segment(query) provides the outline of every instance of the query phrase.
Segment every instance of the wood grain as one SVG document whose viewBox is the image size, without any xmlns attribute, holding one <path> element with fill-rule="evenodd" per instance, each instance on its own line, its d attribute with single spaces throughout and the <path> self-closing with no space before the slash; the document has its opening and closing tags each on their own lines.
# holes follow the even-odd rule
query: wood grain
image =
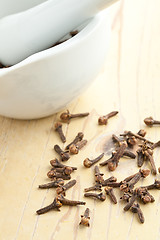
<svg viewBox="0 0 160 240">
<path fill-rule="evenodd" d="M 83 188 L 93 185 L 93 169 L 84 169 L 81 162 L 87 157 L 95 157 L 105 149 L 109 155 L 110 138 L 112 133 L 119 133 L 127 129 L 137 132 L 141 128 L 145 128 L 149 139 L 155 141 L 160 139 L 160 127 L 149 128 L 144 125 L 143 119 L 150 115 L 160 120 L 160 99 L 159 94 L 160 82 L 160 0 L 122 0 L 110 9 L 112 28 L 111 42 L 108 56 L 101 72 L 89 89 L 68 107 L 71 112 L 83 112 L 90 111 L 90 116 L 84 119 L 75 120 L 69 124 L 63 124 L 68 144 L 79 131 L 84 131 L 85 137 L 90 143 L 77 155 L 72 157 L 67 163 L 78 167 L 78 171 L 72 174 L 73 178 L 77 180 L 77 184 L 67 192 L 67 198 L 86 200 L 83 196 Z M 42 216 L 38 216 L 34 213 L 41 207 L 51 203 L 55 195 L 55 190 L 39 190 L 37 186 L 48 181 L 46 174 L 50 167 L 48 162 L 56 156 L 52 146 L 57 143 L 63 146 L 53 128 L 54 123 L 59 117 L 60 113 L 44 119 L 29 121 L 21 121 L 0 117 L 0 187 L 1 191 L 0 204 L 0 240 L 20 240 L 24 239 L 41 240 L 45 239 L 50 240 L 54 239 L 61 240 L 67 239 L 74 240 L 92 240 L 101 239 L 112 240 L 116 239 L 123 240 L 160 239 L 160 191 L 153 191 L 156 200 L 153 204 L 141 206 L 146 219 L 143 225 L 138 222 L 137 217 L 130 212 L 124 213 L 123 208 L 124 204 L 120 202 L 115 206 L 108 199 L 103 203 L 88 199 L 86 207 L 91 208 L 91 228 L 79 227 L 80 215 L 84 213 L 85 207 L 81 206 L 72 208 L 65 207 L 59 212 L 50 212 Z M 138 171 L 135 160 L 122 160 L 114 174 L 119 180 Z M 98 116 L 114 110 L 120 110 L 119 115 L 110 120 L 107 126 L 97 126 L 97 120 Z M 160 153 L 158 149 L 154 153 L 156 166 L 160 167 Z M 112 175 L 104 167 L 100 170 L 104 172 L 106 178 Z M 154 181 L 152 176 L 144 181 L 145 185 Z M 115 196 L 120 197 L 117 190 Z"/>
</svg>

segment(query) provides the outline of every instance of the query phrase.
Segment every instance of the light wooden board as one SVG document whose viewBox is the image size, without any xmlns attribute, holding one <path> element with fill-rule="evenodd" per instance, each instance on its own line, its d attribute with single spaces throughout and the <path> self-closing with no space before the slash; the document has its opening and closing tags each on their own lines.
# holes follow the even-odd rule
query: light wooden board
<svg viewBox="0 0 160 240">
<path fill-rule="evenodd" d="M 89 144 L 76 156 L 71 157 L 67 164 L 78 166 L 78 171 L 71 175 L 77 180 L 76 186 L 67 192 L 67 198 L 86 200 L 91 212 L 91 228 L 79 228 L 80 215 L 86 210 L 84 206 L 69 208 L 64 206 L 60 212 L 50 212 L 41 216 L 36 216 L 35 211 L 41 207 L 51 203 L 55 195 L 55 190 L 39 190 L 37 186 L 48 181 L 46 174 L 50 168 L 49 161 L 57 156 L 53 150 L 53 146 L 57 143 L 63 146 L 53 128 L 54 124 L 59 118 L 59 114 L 41 120 L 21 121 L 0 117 L 0 224 L 0 240 L 50 240 L 54 239 L 59 240 L 92 240 L 101 239 L 112 240 L 116 239 L 123 240 L 141 240 L 160 239 L 160 191 L 152 191 L 156 200 L 154 204 L 142 205 L 145 217 L 145 224 L 140 224 L 136 216 L 130 212 L 124 213 L 123 209 L 124 203 L 112 204 L 109 199 L 102 203 L 83 197 L 83 189 L 94 184 L 93 169 L 84 169 L 82 162 L 87 157 L 94 157 L 107 148 L 112 133 L 119 133 L 127 129 L 137 132 L 141 128 L 147 129 L 147 137 L 155 141 L 160 139 L 160 127 L 148 128 L 144 126 L 143 119 L 150 115 L 160 120 L 160 4 L 159 0 L 124 0 L 111 7 L 112 34 L 109 54 L 101 72 L 89 89 L 69 106 L 70 111 L 75 113 L 89 111 L 91 116 L 84 119 L 72 121 L 69 125 L 63 124 L 68 143 L 72 140 L 78 131 L 83 131 Z M 109 173 L 106 167 L 101 168 L 106 178 L 114 174 L 120 180 L 138 170 L 135 160 L 122 159 L 115 173 Z M 97 126 L 97 119 L 99 115 L 107 113 L 113 110 L 120 110 L 119 115 L 109 121 L 108 126 Z M 160 165 L 160 152 L 157 148 L 154 155 L 157 169 Z M 154 182 L 154 177 L 150 177 L 144 181 L 139 184 L 148 184 Z M 116 197 L 121 196 L 116 190 Z M 105 159 L 109 156 L 108 152 L 104 158 Z"/>
</svg>

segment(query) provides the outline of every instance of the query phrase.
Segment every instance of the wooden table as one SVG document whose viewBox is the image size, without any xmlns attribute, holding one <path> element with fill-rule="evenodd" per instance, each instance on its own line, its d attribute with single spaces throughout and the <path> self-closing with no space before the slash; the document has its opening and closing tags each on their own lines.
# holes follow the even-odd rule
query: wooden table
<svg viewBox="0 0 160 240">
<path fill-rule="evenodd" d="M 127 129 L 137 132 L 141 128 L 145 128 L 149 139 L 155 141 L 160 139 L 160 127 L 149 128 L 144 125 L 143 119 L 150 115 L 157 119 L 160 119 L 160 15 L 160 0 L 123 0 L 111 8 L 112 31 L 110 48 L 107 60 L 100 74 L 88 90 L 68 107 L 72 113 L 90 111 L 90 116 L 84 119 L 76 120 L 63 126 L 67 139 L 67 143 L 71 141 L 78 131 L 83 131 L 89 144 L 77 155 L 68 160 L 69 165 L 77 166 L 78 170 L 71 176 L 77 180 L 77 184 L 67 192 L 67 198 L 85 200 L 91 211 L 90 228 L 84 227 L 79 227 L 80 215 L 84 213 L 85 207 L 63 207 L 61 212 L 52 211 L 41 216 L 36 215 L 36 210 L 52 202 L 55 195 L 55 190 L 39 190 L 37 185 L 48 182 L 46 175 L 50 168 L 49 161 L 57 156 L 53 150 L 54 143 L 64 147 L 53 129 L 54 124 L 59 118 L 59 113 L 44 119 L 29 121 L 21 121 L 0 117 L 0 187 L 1 191 L 0 198 L 0 240 L 49 240 L 53 239 L 60 240 L 92 240 L 103 239 L 112 240 L 116 239 L 123 240 L 160 239 L 160 191 L 152 191 L 156 201 L 151 204 L 141 206 L 145 216 L 145 224 L 140 224 L 136 215 L 129 212 L 124 213 L 123 208 L 125 204 L 119 201 L 116 206 L 107 198 L 104 202 L 83 198 L 83 188 L 93 185 L 94 180 L 93 169 L 85 169 L 82 164 L 83 160 L 87 157 L 95 157 L 105 149 L 106 154 L 104 160 L 110 156 L 111 133 L 120 133 Z M 105 178 L 113 175 L 120 180 L 138 171 L 136 160 L 122 159 L 115 172 L 108 172 L 106 167 L 101 168 Z M 118 110 L 119 114 L 108 122 L 108 126 L 97 126 L 97 117 L 114 110 Z M 157 148 L 154 153 L 156 168 L 160 167 L 160 152 Z M 153 182 L 156 177 L 152 175 L 139 183 L 146 185 Z M 121 195 L 117 189 L 115 193 L 118 199 Z M 145 167 L 151 167 L 146 162 Z"/>
</svg>

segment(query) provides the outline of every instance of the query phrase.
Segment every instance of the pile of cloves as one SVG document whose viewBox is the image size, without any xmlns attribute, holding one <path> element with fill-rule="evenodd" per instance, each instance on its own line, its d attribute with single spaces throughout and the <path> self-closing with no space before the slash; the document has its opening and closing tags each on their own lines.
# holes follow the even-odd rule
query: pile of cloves
<svg viewBox="0 0 160 240">
<path fill-rule="evenodd" d="M 136 213 L 141 223 L 145 221 L 143 213 L 140 207 L 140 204 L 145 204 L 154 202 L 155 200 L 149 191 L 153 189 L 157 189 L 160 190 L 160 181 L 156 179 L 152 185 L 135 187 L 135 185 L 139 182 L 141 178 L 145 178 L 149 176 L 150 172 L 156 176 L 157 171 L 153 156 L 153 152 L 156 147 L 160 147 L 160 141 L 154 143 L 146 138 L 146 131 L 142 129 L 135 133 L 129 131 L 125 131 L 117 137 L 114 133 L 112 136 L 112 140 L 116 149 L 112 153 L 110 158 L 98 164 L 102 167 L 107 165 L 109 171 L 115 171 L 117 168 L 122 157 L 137 159 L 137 166 L 140 168 L 138 172 L 133 174 L 118 182 L 116 177 L 112 176 L 104 180 L 104 175 L 96 164 L 104 157 L 104 152 L 92 159 L 87 157 L 83 162 L 84 167 L 89 168 L 94 167 L 94 173 L 95 181 L 93 186 L 84 189 L 84 197 L 96 199 L 102 202 L 106 200 L 107 195 L 114 204 L 118 203 L 114 192 L 114 188 L 118 188 L 121 193 L 120 200 L 125 202 L 124 211 L 130 210 L 134 213 Z M 78 167 L 73 167 L 63 164 L 64 161 L 68 161 L 73 154 L 78 154 L 79 150 L 83 148 L 87 144 L 87 140 L 83 140 L 84 134 L 80 131 L 70 144 L 69 144 L 63 149 L 57 143 L 54 147 L 55 152 L 59 155 L 60 161 L 56 158 L 50 161 L 52 168 L 46 175 L 51 179 L 51 182 L 39 186 L 40 189 L 56 188 L 56 195 L 52 203 L 48 206 L 37 211 L 37 214 L 42 214 L 54 209 L 60 211 L 60 206 L 65 205 L 73 206 L 80 205 L 85 205 L 86 202 L 69 200 L 65 198 L 67 190 L 74 186 L 76 183 L 75 179 L 71 180 L 71 175 Z M 68 110 L 60 115 L 60 119 L 61 121 L 69 124 L 72 119 L 86 117 L 90 114 L 88 113 L 71 114 Z M 63 126 L 61 122 L 55 122 L 55 131 L 58 133 L 62 143 L 66 143 L 66 138 L 63 132 Z M 108 119 L 118 114 L 118 111 L 114 111 L 106 115 L 99 117 L 98 122 L 99 125 L 107 125 Z M 80 225 L 89 226 L 89 208 L 86 208 L 84 215 L 81 215 Z M 147 126 L 152 126 L 155 124 L 160 124 L 160 122 L 150 117 L 143 120 Z M 147 161 L 149 163 L 151 170 L 147 169 L 142 169 L 143 164 Z M 64 180 L 70 180 L 65 185 Z M 100 193 L 96 193 L 97 190 Z M 160 168 L 158 170 L 160 173 Z"/>
<path fill-rule="evenodd" d="M 137 157 L 137 165 L 138 167 L 142 167 L 145 161 L 148 161 L 150 163 L 151 169 L 152 174 L 156 175 L 158 173 L 157 172 L 153 156 L 153 151 L 156 147 L 160 147 L 160 141 L 154 143 L 149 140 L 145 138 L 146 133 L 144 130 L 140 130 L 137 134 L 135 134 L 130 131 L 125 131 L 124 133 L 120 134 L 120 138 L 114 134 L 112 135 L 112 139 L 115 144 L 115 151 L 112 152 L 112 156 L 108 159 L 101 163 L 99 165 L 103 166 L 107 165 L 109 171 L 114 171 L 118 166 L 121 157 L 123 157 L 136 158 L 136 154 L 132 151 L 133 148 L 136 149 Z"/>
<path fill-rule="evenodd" d="M 51 210 L 56 210 L 60 211 L 60 209 L 63 205 L 74 206 L 81 205 L 85 205 L 86 203 L 87 202 L 70 200 L 66 198 L 65 199 L 66 193 L 66 191 L 72 187 L 76 184 L 76 180 L 75 179 L 71 180 L 71 174 L 76 170 L 77 170 L 77 167 L 72 167 L 64 164 L 61 162 L 68 161 L 70 157 L 70 154 L 77 154 L 81 148 L 85 146 L 87 144 L 87 140 L 83 140 L 84 134 L 81 132 L 79 132 L 73 141 L 65 147 L 65 151 L 64 149 L 63 151 L 59 145 L 55 145 L 54 148 L 55 152 L 59 155 L 60 159 L 60 161 L 56 158 L 50 161 L 51 166 L 51 170 L 47 173 L 48 178 L 50 178 L 51 182 L 45 184 L 39 185 L 39 188 L 42 189 L 56 188 L 56 195 L 52 203 L 49 205 L 36 211 L 37 215 L 43 214 Z M 61 115 L 61 120 L 69 120 L 73 118 L 83 117 L 88 116 L 89 113 L 81 114 L 71 114 L 67 111 Z M 62 126 L 62 122 L 56 122 L 55 125 L 55 130 L 58 134 L 63 144 L 64 143 L 66 142 L 66 138 L 63 132 Z M 65 184 L 64 185 L 64 180 L 70 180 L 70 181 Z M 87 212 L 83 215 L 86 216 L 89 214 L 87 209 Z M 81 222 L 82 226 L 84 221 Z M 74 147 L 75 151 L 72 150 Z"/>
</svg>

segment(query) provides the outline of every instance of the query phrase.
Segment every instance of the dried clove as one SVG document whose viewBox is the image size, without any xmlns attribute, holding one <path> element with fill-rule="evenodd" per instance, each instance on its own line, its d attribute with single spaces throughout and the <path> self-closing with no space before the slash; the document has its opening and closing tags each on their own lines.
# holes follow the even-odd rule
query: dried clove
<svg viewBox="0 0 160 240">
<path fill-rule="evenodd" d="M 95 198 L 101 201 L 105 201 L 106 197 L 102 192 L 98 194 L 94 193 L 85 193 L 84 196 L 87 197 Z"/>
<path fill-rule="evenodd" d="M 84 191 L 87 192 L 92 191 L 96 191 L 97 190 L 98 191 L 102 191 L 102 187 L 101 189 L 102 185 L 100 184 L 95 184 L 95 185 L 88 188 L 85 188 Z"/>
<path fill-rule="evenodd" d="M 98 122 L 99 125 L 106 125 L 108 123 L 108 119 L 118 114 L 118 111 L 112 111 L 114 112 L 110 112 L 109 114 L 99 117 Z"/>
<path fill-rule="evenodd" d="M 37 214 L 40 215 L 45 213 L 51 210 L 55 210 L 53 209 L 60 211 L 60 209 L 59 209 L 62 205 L 62 204 L 58 199 L 57 197 L 56 197 L 53 202 L 49 205 L 36 211 Z"/>
<path fill-rule="evenodd" d="M 120 188 L 121 191 L 129 192 L 128 191 L 133 189 L 135 184 L 139 181 L 141 177 L 145 178 L 146 177 L 149 175 L 150 171 L 148 169 L 146 170 L 141 170 L 140 168 L 139 172 L 134 175 L 130 176 L 131 177 L 132 177 L 129 181 L 124 180 L 121 185 Z M 126 179 L 128 180 L 130 178 Z"/>
<path fill-rule="evenodd" d="M 102 153 L 102 154 L 95 158 L 96 159 L 91 160 L 88 158 L 85 159 L 83 163 L 83 165 L 87 168 L 89 168 L 100 160 L 101 160 L 104 155 L 104 153 Z"/>
<path fill-rule="evenodd" d="M 112 187 L 107 186 L 106 188 L 105 186 L 105 191 L 108 196 L 109 194 L 111 201 L 112 199 L 112 202 L 116 204 L 117 203 L 117 199 L 116 198 Z"/>
<path fill-rule="evenodd" d="M 144 151 L 144 154 L 149 161 L 151 165 L 152 169 L 152 172 L 155 176 L 157 173 L 157 172 L 155 164 L 153 157 L 153 151 L 150 149 L 148 149 Z"/>
<path fill-rule="evenodd" d="M 159 141 L 155 143 L 151 146 L 151 149 L 156 149 L 154 148 L 160 147 L 160 141 Z"/>
<path fill-rule="evenodd" d="M 103 175 L 105 174 L 101 173 L 100 172 L 100 171 L 98 167 L 99 166 L 95 166 L 94 170 L 95 172 L 95 180 L 96 182 L 101 184 L 102 183 L 104 182 Z"/>
<path fill-rule="evenodd" d="M 65 192 L 76 184 L 76 180 L 72 180 L 70 181 L 66 184 L 62 186 L 59 186 L 56 190 L 57 194 L 63 194 L 65 197 Z"/>
<path fill-rule="evenodd" d="M 112 156 L 110 158 L 99 164 L 101 166 L 105 166 L 106 165 L 111 161 L 112 161 L 113 158 L 116 153 L 117 152 L 112 152 Z"/>
<path fill-rule="evenodd" d="M 138 174 L 136 173 L 134 174 L 133 174 L 125 178 L 122 182 L 123 183 L 124 182 L 128 182 L 132 179 Z"/>
<path fill-rule="evenodd" d="M 151 144 L 153 144 L 153 142 L 152 142 L 149 140 L 148 140 L 145 138 L 137 134 L 135 134 L 130 131 L 126 131 L 122 134 L 119 135 L 122 136 L 133 136 L 138 139 L 142 140 Z"/>
<path fill-rule="evenodd" d="M 123 156 L 125 149 L 126 151 L 127 143 L 124 141 L 120 146 L 116 153 L 114 155 L 111 161 L 108 162 L 108 167 L 109 171 L 114 171 L 118 165 L 119 161 L 119 159 Z"/>
<path fill-rule="evenodd" d="M 69 175 L 73 172 L 73 168 L 68 166 L 61 168 L 54 168 L 50 169 L 53 170 L 58 173 L 64 174 L 65 175 Z"/>
<path fill-rule="evenodd" d="M 81 215 L 81 220 L 79 224 L 82 225 L 90 227 L 88 226 L 90 226 L 89 221 L 90 217 L 89 216 L 89 208 L 85 208 L 87 209 L 85 210 L 84 215 Z"/>
<path fill-rule="evenodd" d="M 137 195 L 144 204 L 148 203 L 153 202 L 155 201 L 154 197 L 148 192 L 147 188 L 143 187 L 140 187 L 136 189 Z"/>
<path fill-rule="evenodd" d="M 71 145 L 74 144 L 75 144 L 83 139 L 84 135 L 82 132 L 79 132 L 73 141 L 64 148 L 67 150 L 68 150 Z"/>
<path fill-rule="evenodd" d="M 154 143 L 152 146 L 150 145 L 145 142 L 142 144 L 138 146 L 140 146 L 137 151 L 138 156 L 137 161 L 138 166 L 141 167 L 146 159 L 147 160 L 150 162 L 152 169 L 152 173 L 155 174 L 157 173 L 156 168 L 153 157 L 153 149 Z"/>
<path fill-rule="evenodd" d="M 144 223 L 144 219 L 145 221 L 144 216 L 142 210 L 140 209 L 140 205 L 138 203 L 134 203 L 131 208 L 131 210 L 133 213 L 137 213 L 140 221 L 142 223 Z"/>
<path fill-rule="evenodd" d="M 57 131 L 63 143 L 67 142 L 66 141 L 66 137 L 65 137 L 63 132 L 62 129 L 62 123 L 58 122 L 56 123 L 55 124 L 55 131 Z"/>
<path fill-rule="evenodd" d="M 160 123 L 160 121 L 155 120 L 151 117 L 148 117 L 144 119 L 144 123 L 148 126 L 158 125 L 157 124 L 159 125 Z"/>
<path fill-rule="evenodd" d="M 59 173 L 54 170 L 50 170 L 47 174 L 48 178 L 52 178 L 50 179 L 57 178 L 55 179 L 60 178 L 62 178 L 64 180 L 69 180 L 72 178 L 70 177 L 72 176 L 61 173 Z"/>
<path fill-rule="evenodd" d="M 70 157 L 68 151 L 63 151 L 60 147 L 59 145 L 55 145 L 54 148 L 54 149 L 60 156 L 62 161 L 67 161 Z"/>
<path fill-rule="evenodd" d="M 139 148 L 137 151 L 138 156 L 137 157 L 137 163 L 138 167 L 142 167 L 142 166 L 144 163 L 144 155 L 142 151 L 142 148 Z"/>
<path fill-rule="evenodd" d="M 82 201 L 77 201 L 71 200 L 64 198 L 63 194 L 60 194 L 60 196 L 59 194 L 57 198 L 58 200 L 59 201 L 63 204 L 61 205 L 75 206 L 80 205 L 84 205 L 87 203 Z"/>
<path fill-rule="evenodd" d="M 69 150 L 70 153 L 73 154 L 78 154 L 79 150 L 84 147 L 87 143 L 87 140 L 84 140 L 80 141 L 75 144 L 70 145 Z"/>
<path fill-rule="evenodd" d="M 123 154 L 123 156 L 127 156 L 134 159 L 135 157 L 136 159 L 136 155 L 132 152 L 130 150 L 126 149 Z M 123 140 L 119 138 L 114 134 L 112 136 L 112 140 L 118 144 L 119 147 L 123 142 L 125 140 Z"/>
<path fill-rule="evenodd" d="M 124 139 L 121 139 L 114 134 L 112 134 L 112 138 L 113 142 L 117 143 L 118 145 L 119 147 L 120 145 L 123 140 Z"/>
<path fill-rule="evenodd" d="M 125 193 L 124 191 L 123 196 L 120 197 L 121 200 L 129 202 L 129 200 L 132 196 L 133 195 L 129 192 Z"/>
<path fill-rule="evenodd" d="M 154 180 L 156 181 L 152 184 L 147 186 L 143 186 L 142 189 L 143 187 L 147 189 L 147 190 L 156 189 L 160 190 L 160 181 L 158 180 Z"/>
<path fill-rule="evenodd" d="M 109 183 L 104 183 L 106 184 L 102 186 L 108 186 L 114 188 L 119 188 L 121 186 L 121 182 L 107 182 Z"/>
<path fill-rule="evenodd" d="M 124 208 L 124 211 L 127 211 L 131 208 L 137 197 L 137 192 L 134 190 L 129 202 L 128 202 Z"/>
<path fill-rule="evenodd" d="M 40 190 L 41 189 L 56 188 L 61 186 L 64 185 L 64 180 L 60 178 L 58 179 L 56 179 L 56 180 L 46 184 L 39 185 Z"/>
<path fill-rule="evenodd" d="M 135 159 L 136 157 L 136 155 L 132 152 L 126 149 L 123 154 L 123 157 L 126 156 L 130 158 Z"/>
<path fill-rule="evenodd" d="M 91 187 L 87 188 L 84 189 L 85 192 L 94 191 L 94 190 L 97 191 L 95 190 L 101 191 L 102 190 L 101 187 L 104 186 L 108 186 L 108 184 L 113 183 L 115 183 L 117 180 L 118 179 L 112 176 L 111 177 L 105 180 L 100 184 L 101 183 L 98 183 Z"/>
<path fill-rule="evenodd" d="M 68 122 L 73 118 L 79 118 L 88 116 L 90 114 L 87 112 L 85 113 L 71 114 L 68 109 L 67 111 L 62 113 L 60 116 L 61 120 L 64 122 Z"/>
<path fill-rule="evenodd" d="M 126 140 L 129 147 L 132 147 L 137 144 L 137 140 L 135 136 L 129 136 Z"/>
<path fill-rule="evenodd" d="M 145 137 L 146 133 L 147 132 L 143 129 L 140 129 L 137 134 L 140 136 Z"/>
<path fill-rule="evenodd" d="M 72 31 L 70 33 L 71 37 L 73 37 L 79 33 L 79 31 L 77 30 Z"/>
<path fill-rule="evenodd" d="M 115 183 L 117 180 L 117 178 L 113 176 L 109 177 L 108 179 L 106 179 L 102 182 L 102 186 L 108 186 L 108 183 Z"/>
<path fill-rule="evenodd" d="M 61 163 L 58 159 L 54 158 L 56 159 L 51 160 L 50 163 L 52 167 L 59 168 L 70 167 L 70 166 L 65 165 Z M 77 167 L 71 167 L 73 170 L 77 170 Z"/>
</svg>

